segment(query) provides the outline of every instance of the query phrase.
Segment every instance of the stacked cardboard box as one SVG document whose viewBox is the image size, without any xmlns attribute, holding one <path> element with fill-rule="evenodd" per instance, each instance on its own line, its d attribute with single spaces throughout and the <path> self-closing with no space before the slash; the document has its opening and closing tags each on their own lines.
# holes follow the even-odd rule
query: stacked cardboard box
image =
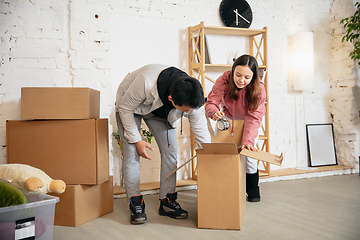
<svg viewBox="0 0 360 240">
<path fill-rule="evenodd" d="M 64 180 L 67 185 L 65 193 L 58 195 L 60 202 L 56 205 L 54 225 L 77 226 L 113 211 L 113 202 L 112 179 L 109 175 L 109 166 L 108 119 L 99 119 L 100 107 L 100 92 L 89 88 L 32 88 L 28 87 L 21 90 L 21 120 L 8 120 L 6 124 L 7 158 L 7 163 L 18 163 L 31 165 L 44 171 L 52 178 Z"/>
</svg>

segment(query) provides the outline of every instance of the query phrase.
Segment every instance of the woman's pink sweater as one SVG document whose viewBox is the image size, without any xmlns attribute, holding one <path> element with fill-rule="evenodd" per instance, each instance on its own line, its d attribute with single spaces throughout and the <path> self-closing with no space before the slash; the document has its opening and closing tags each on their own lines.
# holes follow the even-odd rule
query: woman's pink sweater
<svg viewBox="0 0 360 240">
<path fill-rule="evenodd" d="M 227 71 L 221 76 L 217 79 L 212 89 L 207 98 L 207 101 L 205 107 L 206 114 L 210 119 L 215 112 L 219 111 L 219 105 L 221 105 L 226 116 L 234 120 L 245 120 L 243 135 L 241 145 L 251 144 L 253 147 L 255 143 L 254 139 L 258 136 L 258 130 L 260 127 L 262 120 L 266 110 L 265 106 L 266 94 L 264 86 L 261 82 L 260 86 L 261 92 L 261 96 L 258 108 L 253 112 L 249 110 L 248 103 L 245 97 L 246 91 L 246 87 L 245 87 L 238 91 L 239 97 L 237 101 L 233 100 L 229 100 L 227 97 L 228 93 L 228 82 L 230 74 L 230 71 Z"/>
</svg>

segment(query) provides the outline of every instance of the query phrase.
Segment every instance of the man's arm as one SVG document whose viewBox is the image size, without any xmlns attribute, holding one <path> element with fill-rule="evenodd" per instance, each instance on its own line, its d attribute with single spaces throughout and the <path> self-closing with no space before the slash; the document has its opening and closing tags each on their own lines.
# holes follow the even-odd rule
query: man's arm
<svg viewBox="0 0 360 240">
<path fill-rule="evenodd" d="M 201 148 L 201 144 L 204 143 L 211 143 L 211 136 L 208 130 L 206 116 L 205 118 L 204 106 L 201 107 L 193 110 L 188 116 L 191 128 L 193 132 L 196 141 L 198 145 L 198 148 Z"/>
<path fill-rule="evenodd" d="M 146 93 L 145 84 L 144 78 L 141 76 L 137 76 L 125 92 L 118 109 L 120 117 L 124 130 L 124 136 L 129 143 L 135 143 L 136 148 L 139 155 L 147 159 L 151 160 L 150 156 L 147 154 L 146 149 L 147 148 L 153 151 L 153 149 L 150 144 L 142 140 L 140 133 L 135 122 L 134 113 L 135 109 L 139 107 L 142 103 L 146 97 Z"/>
<path fill-rule="evenodd" d="M 134 116 L 135 109 L 137 109 L 146 97 L 145 92 L 145 82 L 143 76 L 136 76 L 134 80 L 133 80 L 131 84 L 125 92 L 119 104 L 118 110 L 120 117 L 124 130 L 124 135 L 129 143 L 133 143 L 137 142 L 141 140 L 141 136 L 137 127 Z"/>
</svg>

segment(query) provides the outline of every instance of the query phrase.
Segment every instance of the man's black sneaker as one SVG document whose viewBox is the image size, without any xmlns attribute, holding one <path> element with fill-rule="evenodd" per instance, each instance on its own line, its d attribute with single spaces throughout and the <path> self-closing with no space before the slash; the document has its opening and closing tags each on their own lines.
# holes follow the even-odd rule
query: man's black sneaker
<svg viewBox="0 0 360 240">
<path fill-rule="evenodd" d="M 131 219 L 130 223 L 133 224 L 142 224 L 146 222 L 147 218 L 146 214 L 145 213 L 145 205 L 142 194 L 141 196 L 137 196 L 131 197 L 131 198 L 129 206 L 131 213 Z"/>
<path fill-rule="evenodd" d="M 173 193 L 168 193 L 164 199 L 160 199 L 159 215 L 166 216 L 177 219 L 182 219 L 187 218 L 188 214 L 188 212 L 182 209 L 179 203 L 177 201 L 176 203 L 177 196 L 177 192 Z"/>
</svg>

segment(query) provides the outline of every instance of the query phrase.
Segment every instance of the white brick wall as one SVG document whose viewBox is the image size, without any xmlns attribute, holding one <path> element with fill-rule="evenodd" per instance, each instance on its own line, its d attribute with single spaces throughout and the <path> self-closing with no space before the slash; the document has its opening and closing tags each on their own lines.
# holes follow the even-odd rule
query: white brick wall
<svg viewBox="0 0 360 240">
<path fill-rule="evenodd" d="M 119 152 L 117 144 L 111 139 L 111 132 L 116 130 L 114 107 L 115 93 L 118 85 L 128 72 L 148 63 L 161 63 L 178 66 L 184 70 L 188 70 L 187 28 L 204 21 L 206 25 L 222 26 L 218 13 L 219 0 L 129 0 L 125 1 L 109 0 L 84 0 L 62 1 L 39 0 L 27 1 L 23 0 L 11 1 L 1 0 L 0 5 L 0 78 L 0 163 L 6 163 L 5 120 L 10 119 L 20 119 L 20 87 L 25 86 L 87 86 L 101 91 L 101 116 L 110 120 L 110 162 L 114 168 L 115 183 L 119 182 Z M 302 167 L 306 165 L 306 148 L 305 123 L 334 123 L 336 134 L 347 134 L 356 133 L 357 142 L 341 141 L 342 149 L 336 148 L 339 152 L 352 157 L 343 163 L 354 164 L 354 158 L 359 155 L 359 99 L 355 97 L 356 90 L 355 86 L 359 87 L 359 77 L 353 73 L 353 64 L 347 56 L 352 47 L 346 43 L 340 43 L 343 30 L 339 23 L 340 19 L 353 13 L 353 0 L 306 0 L 302 1 L 288 0 L 269 1 L 249 0 L 254 13 L 254 19 L 251 28 L 259 28 L 268 27 L 269 67 L 270 131 L 270 141 L 271 151 L 275 153 L 284 152 L 285 156 L 283 168 Z M 314 90 L 301 93 L 292 91 L 290 59 L 291 55 L 292 34 L 302 31 L 314 31 L 315 63 Z M 212 56 L 219 56 L 220 60 L 226 62 L 228 57 L 239 49 L 234 40 L 225 37 L 219 40 L 226 46 L 208 46 L 215 52 Z M 155 161 L 152 167 L 147 163 L 142 165 L 144 181 L 157 181 L 159 163 Z M 189 155 L 189 135 L 179 136 L 179 163 L 185 161 Z M 180 177 L 186 177 L 190 170 L 179 172 Z M 280 168 L 272 166 L 272 170 Z"/>
<path fill-rule="evenodd" d="M 332 115 L 335 130 L 337 151 L 338 155 L 338 160 L 341 164 L 354 167 L 358 167 L 359 146 L 360 120 L 360 76 L 357 74 L 359 69 L 348 56 L 353 49 L 350 43 L 341 41 L 342 38 L 345 31 L 343 27 L 336 24 L 341 20 L 354 12 L 354 1 L 340 2 L 342 1 L 334 1 L 331 14 L 332 18 L 331 25 L 334 30 L 332 35 L 333 39 L 332 46 L 333 51 L 331 57 L 332 62 L 331 77 L 331 82 L 329 107 Z M 356 134 L 356 141 L 354 141 L 354 134 Z"/>
</svg>

